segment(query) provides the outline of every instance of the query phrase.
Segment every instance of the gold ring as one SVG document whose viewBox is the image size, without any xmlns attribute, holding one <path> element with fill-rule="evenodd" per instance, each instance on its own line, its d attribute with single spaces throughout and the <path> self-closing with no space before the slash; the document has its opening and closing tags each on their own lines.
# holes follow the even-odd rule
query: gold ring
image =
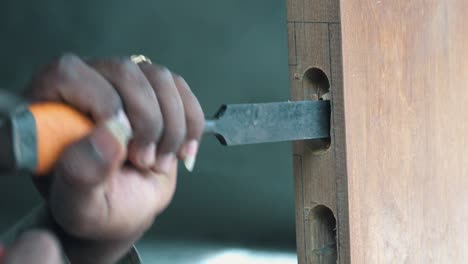
<svg viewBox="0 0 468 264">
<path fill-rule="evenodd" d="M 151 60 L 145 56 L 143 55 L 132 55 L 130 58 L 132 62 L 136 64 L 145 63 L 152 64 Z"/>
</svg>

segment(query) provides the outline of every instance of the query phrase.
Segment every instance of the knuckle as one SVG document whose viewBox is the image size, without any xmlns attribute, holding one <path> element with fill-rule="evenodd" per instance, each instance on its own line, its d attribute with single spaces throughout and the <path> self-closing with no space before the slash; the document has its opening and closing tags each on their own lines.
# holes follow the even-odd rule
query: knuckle
<svg viewBox="0 0 468 264">
<path fill-rule="evenodd" d="M 187 107 L 189 107 L 188 111 L 186 111 L 190 118 L 197 119 L 203 118 L 204 116 L 203 110 L 198 100 L 195 96 L 194 94 L 190 94 L 190 96 L 186 98 L 185 103 Z"/>
<path fill-rule="evenodd" d="M 57 59 L 51 63 L 42 68 L 33 78 L 31 82 L 31 93 L 33 97 L 44 98 L 54 97 L 57 92 L 63 85 L 62 84 L 72 77 L 80 60 L 77 56 L 70 53 L 67 53 L 62 55 Z"/>
<path fill-rule="evenodd" d="M 129 72 L 136 71 L 138 68 L 137 64 L 136 64 L 129 59 L 127 58 L 120 58 L 117 63 L 119 66 L 122 72 Z"/>
<path fill-rule="evenodd" d="M 112 114 L 116 114 L 118 110 L 122 108 L 122 102 L 118 95 L 113 95 L 115 96 L 110 96 L 110 97 L 107 103 L 108 107 L 108 108 L 105 109 L 110 109 L 111 112 L 112 110 Z"/>
<path fill-rule="evenodd" d="M 162 118 L 161 113 L 158 111 L 154 111 L 154 109 L 149 107 L 144 107 L 142 106 L 139 112 L 140 122 L 144 129 L 145 128 L 152 129 L 157 126 Z"/>
<path fill-rule="evenodd" d="M 205 119 L 203 111 L 197 102 L 197 105 L 196 105 L 189 110 L 191 111 L 186 111 L 186 121 L 189 132 L 191 137 L 198 137 L 202 134 L 205 123 Z"/>
<path fill-rule="evenodd" d="M 190 136 L 192 137 L 196 137 L 196 138 L 200 137 L 203 132 L 204 127 L 205 123 L 205 120 L 203 116 L 197 115 L 196 116 L 192 114 L 191 117 L 192 118 L 187 118 L 187 123 L 188 129 L 190 132 Z"/>
<path fill-rule="evenodd" d="M 71 53 L 65 52 L 67 53 L 64 53 L 58 57 L 58 62 L 61 63 L 65 63 L 65 64 L 69 63 L 73 63 L 79 60 L 80 60 L 78 56 L 72 53 Z"/>
<path fill-rule="evenodd" d="M 186 81 L 182 76 L 175 74 L 173 74 L 173 77 L 175 82 L 179 87 L 180 88 L 184 89 L 191 93 L 192 92 L 190 87 Z"/>
<path fill-rule="evenodd" d="M 147 143 L 156 139 L 162 134 L 163 128 L 162 124 L 156 114 L 152 113 L 147 113 L 146 117 L 142 114 L 140 119 L 132 124 L 134 132 L 135 138 L 138 140 L 144 141 Z"/>
<path fill-rule="evenodd" d="M 170 70 L 165 66 L 164 66 L 161 65 L 156 67 L 158 73 L 161 75 L 169 78 L 170 76 L 172 79 L 172 74 Z"/>
<path fill-rule="evenodd" d="M 173 132 L 173 133 L 175 140 L 176 144 L 180 144 L 182 143 L 184 139 L 186 134 L 186 130 L 185 126 L 183 126 L 176 128 Z"/>
<path fill-rule="evenodd" d="M 124 81 L 132 81 L 138 79 L 141 75 L 140 71 L 138 66 L 129 59 L 125 58 L 120 58 L 122 59 L 117 59 L 112 62 L 115 73 Z"/>
<path fill-rule="evenodd" d="M 77 188 L 87 188 L 102 174 L 104 170 L 112 165 L 112 160 L 104 159 L 99 159 L 99 161 L 92 159 L 92 163 L 89 155 L 96 153 L 95 147 L 88 137 L 86 137 L 72 144 L 63 151 L 60 159 L 55 167 L 55 177 L 59 178 L 67 183 L 76 187 Z M 88 166 L 83 166 L 85 164 Z"/>
<path fill-rule="evenodd" d="M 184 109 L 184 105 L 182 100 L 181 99 L 178 95 L 178 94 L 167 91 L 166 90 L 166 95 L 164 99 L 164 107 L 166 111 L 168 114 L 171 113 L 177 114 L 178 113 L 183 113 Z"/>
<path fill-rule="evenodd" d="M 70 53 L 65 53 L 58 58 L 56 62 L 52 68 L 55 73 L 61 76 L 67 76 L 67 77 L 72 74 L 75 68 L 80 62 L 81 61 L 78 56 L 75 55 Z"/>
<path fill-rule="evenodd" d="M 122 109 L 122 102 L 119 96 L 117 95 L 112 94 L 108 94 L 107 96 L 106 94 L 106 101 L 102 102 L 99 105 L 93 106 L 95 108 L 94 112 L 95 112 L 97 116 L 103 117 L 110 118 L 115 115 L 116 115 L 119 110 Z"/>
<path fill-rule="evenodd" d="M 156 98 L 151 98 L 148 103 L 147 105 L 141 105 L 142 112 L 143 116 L 144 116 L 151 121 L 156 121 L 160 122 L 161 119 L 162 121 L 162 114 L 160 110 L 159 104 Z"/>
<path fill-rule="evenodd" d="M 154 136 L 156 140 L 159 140 L 162 136 L 164 132 L 164 125 L 163 127 L 162 123 L 157 123 L 159 124 L 155 127 L 154 132 Z"/>
<path fill-rule="evenodd" d="M 155 80 L 167 79 L 172 78 L 172 74 L 170 70 L 166 67 L 161 65 L 157 65 L 151 64 L 153 65 L 145 65 L 146 73 L 148 74 L 149 78 L 151 78 Z"/>
<path fill-rule="evenodd" d="M 164 135 L 164 144 L 167 151 L 177 151 L 178 149 L 182 144 L 185 138 L 186 132 L 185 126 L 173 126 L 167 128 Z"/>
<path fill-rule="evenodd" d="M 138 122 L 133 125 L 133 129 L 135 133 L 135 137 L 138 137 L 149 138 L 152 133 L 153 132 L 157 130 L 157 125 L 151 122 Z"/>
<path fill-rule="evenodd" d="M 176 73 L 172 72 L 172 73 L 174 80 L 175 80 L 182 83 L 186 83 L 185 79 L 180 75 Z"/>
</svg>

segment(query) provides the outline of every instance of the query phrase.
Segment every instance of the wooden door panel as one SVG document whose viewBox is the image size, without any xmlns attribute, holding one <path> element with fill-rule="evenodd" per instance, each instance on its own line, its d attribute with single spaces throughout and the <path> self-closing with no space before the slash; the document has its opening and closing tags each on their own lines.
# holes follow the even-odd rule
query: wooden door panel
<svg viewBox="0 0 468 264">
<path fill-rule="evenodd" d="M 318 145 L 300 141 L 294 144 L 298 250 L 299 263 L 429 263 L 465 263 L 468 258 L 468 173 L 468 108 L 468 1 L 462 0 L 375 1 L 367 0 L 320 1 L 316 0 L 288 0 L 288 24 L 290 57 L 291 93 L 292 100 L 316 100 L 314 88 L 307 81 L 307 69 L 318 68 L 328 77 L 332 102 L 332 115 L 331 144 L 328 149 L 313 149 Z M 326 251 L 327 224 L 323 224 L 320 215 L 313 211 L 321 206 L 328 208 L 336 221 L 336 257 L 332 261 Z"/>
<path fill-rule="evenodd" d="M 351 261 L 355 263 L 467 263 L 468 251 L 466 239 L 468 232 L 468 152 L 467 143 L 468 127 L 466 123 L 468 116 L 467 102 L 468 98 L 468 2 L 464 0 L 442 1 L 402 1 L 342 1 L 344 103 L 345 113 L 350 236 L 351 240 Z"/>
</svg>

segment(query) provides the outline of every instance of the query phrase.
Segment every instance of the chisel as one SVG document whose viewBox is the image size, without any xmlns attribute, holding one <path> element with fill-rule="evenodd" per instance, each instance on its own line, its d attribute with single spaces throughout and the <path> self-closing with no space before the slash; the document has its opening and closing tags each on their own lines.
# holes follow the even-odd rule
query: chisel
<svg viewBox="0 0 468 264">
<path fill-rule="evenodd" d="M 61 153 L 69 144 L 87 135 L 93 129 L 93 123 L 86 117 L 67 105 L 58 103 L 39 103 L 41 104 L 24 105 L 9 111 L 0 118 L 0 172 L 13 171 L 27 171 L 39 176 L 50 172 Z M 233 104 L 223 105 L 212 120 L 206 120 L 205 134 L 214 134 L 222 144 L 227 146 L 247 144 L 327 138 L 330 134 L 330 101 L 325 100 L 317 101 L 303 101 L 249 104 Z"/>
</svg>

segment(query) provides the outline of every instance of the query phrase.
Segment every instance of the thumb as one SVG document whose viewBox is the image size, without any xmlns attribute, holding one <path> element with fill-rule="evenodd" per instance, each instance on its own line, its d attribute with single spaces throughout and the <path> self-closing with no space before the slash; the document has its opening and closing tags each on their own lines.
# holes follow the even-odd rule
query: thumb
<svg viewBox="0 0 468 264">
<path fill-rule="evenodd" d="M 109 175 L 120 167 L 126 156 L 126 146 L 131 134 L 131 130 L 129 122 L 123 111 L 121 111 L 116 116 L 105 122 L 97 126 L 90 135 L 76 142 L 65 150 L 57 164 L 55 172 L 55 177 L 62 177 L 64 181 L 77 188 L 87 188 L 100 183 Z"/>
</svg>

